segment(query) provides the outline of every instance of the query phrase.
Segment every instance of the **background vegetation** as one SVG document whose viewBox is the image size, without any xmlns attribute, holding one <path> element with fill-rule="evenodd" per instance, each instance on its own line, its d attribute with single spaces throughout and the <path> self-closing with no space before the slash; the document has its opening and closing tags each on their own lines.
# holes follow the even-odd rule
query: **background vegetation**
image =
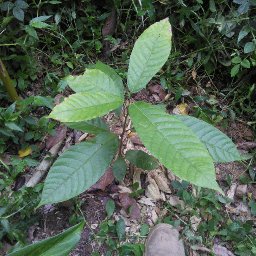
<svg viewBox="0 0 256 256">
<path fill-rule="evenodd" d="M 238 0 L 229 1 L 221 0 L 168 1 L 164 0 L 155 1 L 147 0 L 117 0 L 45 1 L 0 1 L 0 56 L 21 99 L 13 104 L 0 80 L 0 235 L 0 239 L 13 245 L 17 242 L 23 245 L 27 243 L 27 228 L 38 221 L 38 210 L 34 210 L 39 201 L 42 188 L 40 183 L 34 189 L 24 187 L 24 175 L 32 167 L 37 166 L 44 153 L 42 147 L 46 134 L 53 134 L 56 123 L 44 117 L 53 109 L 55 97 L 61 94 L 65 96 L 69 93 L 64 77 L 70 74 L 80 74 L 90 65 L 100 59 L 103 63 L 109 63 L 118 70 L 119 75 L 125 78 L 128 61 L 133 45 L 139 34 L 152 23 L 166 17 L 170 19 L 173 31 L 173 49 L 167 63 L 156 79 L 171 97 L 168 102 L 170 108 L 186 101 L 194 103 L 192 110 L 193 115 L 224 129 L 234 120 L 246 125 L 255 133 L 256 121 L 256 4 L 255 0 L 246 1 Z M 188 237 L 193 241 L 202 239 L 205 245 L 209 245 L 219 224 L 222 223 L 220 209 L 224 199 L 220 199 L 214 195 L 203 192 L 199 198 L 192 198 L 186 191 L 187 187 L 176 183 L 178 194 L 194 209 L 198 208 L 210 212 L 213 217 L 211 223 L 201 225 L 198 236 Z M 223 241 L 230 241 L 231 246 L 238 255 L 256 255 L 256 244 L 251 222 L 226 222 L 219 235 Z M 100 235 L 105 239 L 108 232 L 117 237 L 115 225 L 108 220 L 101 225 Z M 248 178 L 242 182 L 255 183 L 254 158 L 247 165 Z M 140 251 L 141 248 L 120 247 L 108 241 L 109 247 L 123 253 Z M 252 197 L 249 201 L 252 214 L 256 215 L 256 204 Z M 245 233 L 245 240 L 241 243 L 239 234 Z M 171 216 L 165 222 L 171 222 Z"/>
</svg>

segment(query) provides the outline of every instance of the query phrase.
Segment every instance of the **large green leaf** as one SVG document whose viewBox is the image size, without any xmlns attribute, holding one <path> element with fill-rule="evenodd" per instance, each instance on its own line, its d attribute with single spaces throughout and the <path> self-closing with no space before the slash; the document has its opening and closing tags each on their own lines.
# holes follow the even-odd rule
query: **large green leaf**
<svg viewBox="0 0 256 256">
<path fill-rule="evenodd" d="M 170 53 L 171 47 L 171 39 L 172 35 L 171 30 L 171 26 L 167 18 L 162 21 L 155 23 L 145 30 L 138 39 L 135 44 L 131 54 L 128 73 L 128 86 L 131 92 L 137 92 L 146 86 L 151 79 L 160 69 L 164 65 L 167 60 Z"/>
<path fill-rule="evenodd" d="M 88 121 L 74 122 L 72 122 L 66 123 L 67 126 L 73 129 L 89 133 L 96 134 L 103 132 L 109 131 L 109 129 L 106 123 L 101 120 L 103 119 L 99 118 L 96 118 Z"/>
<path fill-rule="evenodd" d="M 159 161 L 169 169 L 171 169 L 177 176 L 198 186 L 210 188 L 221 191 L 216 181 L 214 165 L 211 157 L 206 148 L 196 136 L 183 122 L 172 116 L 164 112 L 161 107 L 142 102 L 138 102 L 133 104 L 129 107 L 129 111 L 136 130 L 145 146 Z"/>
<path fill-rule="evenodd" d="M 121 90 L 123 91 L 123 82 L 121 77 L 116 73 L 114 69 L 107 65 L 99 61 L 93 66 L 96 69 L 100 70 L 110 77 Z"/>
<path fill-rule="evenodd" d="M 193 117 L 181 115 L 176 115 L 175 117 L 182 121 L 186 126 L 190 128 L 205 145 L 209 152 L 215 162 L 230 162 L 234 161 L 241 160 L 240 154 L 235 145 L 229 137 L 213 126 L 203 121 Z"/>
<path fill-rule="evenodd" d="M 69 254 L 69 253 L 75 246 L 79 241 L 80 239 L 80 235 L 83 229 L 84 223 L 80 223 L 68 229 L 62 233 L 58 235 L 49 238 L 38 242 L 27 246 L 11 253 L 7 255 L 10 256 L 64 256 Z"/>
<path fill-rule="evenodd" d="M 98 181 L 110 164 L 113 157 L 116 152 L 118 145 L 118 139 L 114 134 L 108 133 L 100 133 L 94 140 L 80 143 L 71 147 L 57 159 L 51 168 L 45 181 L 40 205 L 55 203 L 67 200 L 80 194 L 89 188 Z"/>
<path fill-rule="evenodd" d="M 79 93 L 74 94 L 67 98 L 61 103 L 53 108 L 53 110 L 48 117 L 58 120 L 62 122 L 73 122 L 86 121 L 98 117 L 102 116 L 115 109 L 122 105 L 123 101 L 121 97 L 111 94 L 104 92 L 85 92 Z"/>
<path fill-rule="evenodd" d="M 75 76 L 69 76 L 65 79 L 70 87 L 76 92 L 107 92 L 108 94 L 112 94 L 121 97 L 123 97 L 123 90 L 122 86 L 119 85 L 121 84 L 116 84 L 114 80 L 111 77 L 111 76 L 104 72 L 98 69 L 87 69 L 85 73 L 83 75 Z M 103 68 L 107 69 L 106 67 Z"/>
</svg>

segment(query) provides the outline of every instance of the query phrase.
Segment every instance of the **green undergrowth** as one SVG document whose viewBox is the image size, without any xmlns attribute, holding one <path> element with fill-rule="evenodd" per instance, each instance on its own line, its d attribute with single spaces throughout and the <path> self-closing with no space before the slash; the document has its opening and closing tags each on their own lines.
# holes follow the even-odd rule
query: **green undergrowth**
<svg viewBox="0 0 256 256">
<path fill-rule="evenodd" d="M 56 95 L 68 96 L 71 92 L 64 77 L 81 74 L 99 59 L 105 63 L 110 63 L 121 78 L 126 78 L 129 59 L 134 42 L 146 27 L 166 17 L 170 19 L 173 35 L 173 50 L 165 65 L 154 78 L 171 97 L 166 102 L 170 109 L 181 103 L 189 103 L 194 116 L 219 127 L 226 128 L 232 122 L 238 120 L 247 125 L 255 133 L 255 101 L 256 93 L 255 76 L 256 54 L 255 28 L 256 16 L 254 1 L 226 1 L 220 0 L 200 1 L 122 1 L 116 0 L 99 3 L 91 0 L 75 1 L 5 1 L 0 2 L 0 56 L 5 65 L 22 100 L 15 103 L 10 102 L 0 80 L 0 239 L 5 243 L 27 245 L 27 228 L 38 221 L 38 213 L 35 209 L 41 199 L 42 183 L 32 189 L 21 187 L 27 173 L 38 165 L 44 153 L 39 146 L 47 134 L 52 134 L 56 123 L 46 117 L 54 106 L 54 99 Z M 255 255 L 255 234 L 250 221 L 237 220 L 224 211 L 226 199 L 208 191 L 200 191 L 196 198 L 189 193 L 185 185 L 177 184 L 176 192 L 192 211 L 178 209 L 165 204 L 168 214 L 162 221 L 182 228 L 182 236 L 191 247 L 201 243 L 207 247 L 211 248 L 216 237 L 232 251 L 239 255 Z M 124 237 L 124 225 L 122 221 L 117 222 L 109 218 L 100 225 L 100 231 L 96 238 L 108 245 L 110 254 L 125 255 L 141 255 L 143 248 L 141 241 L 147 235 L 148 227 L 146 223 L 140 233 L 132 242 Z M 115 8 L 117 20 L 113 32 L 104 39 L 102 35 L 102 28 Z M 254 159 L 251 159 L 245 178 L 241 176 L 241 182 L 250 184 L 255 182 Z M 189 225 L 189 217 L 195 215 L 203 219 L 196 232 Z M 255 200 L 246 198 L 251 213 L 255 216 Z M 31 149 L 32 153 L 28 156 L 19 158 L 17 151 Z M 142 191 L 134 190 L 135 197 L 139 197 Z M 75 224 L 82 218 L 78 217 L 71 225 Z M 250 152 L 255 155 L 255 150 Z"/>
</svg>

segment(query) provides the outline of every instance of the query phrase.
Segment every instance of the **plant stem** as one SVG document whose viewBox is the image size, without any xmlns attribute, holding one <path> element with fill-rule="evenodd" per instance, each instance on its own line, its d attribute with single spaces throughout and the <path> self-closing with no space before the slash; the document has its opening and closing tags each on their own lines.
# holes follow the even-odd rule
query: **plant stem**
<svg viewBox="0 0 256 256">
<path fill-rule="evenodd" d="M 2 80 L 3 84 L 4 85 L 9 96 L 12 101 L 15 101 L 19 99 L 19 97 L 15 88 L 13 85 L 12 80 L 11 80 L 9 75 L 3 63 L 0 58 L 0 79 Z"/>
<path fill-rule="evenodd" d="M 125 117 L 123 125 L 122 133 L 120 138 L 120 142 L 119 146 L 118 155 L 121 156 L 122 152 L 123 140 L 126 129 L 124 128 L 126 128 L 126 124 L 128 116 L 128 110 L 127 105 L 125 102 L 123 106 L 124 110 L 122 111 L 124 111 L 124 115 Z"/>
</svg>

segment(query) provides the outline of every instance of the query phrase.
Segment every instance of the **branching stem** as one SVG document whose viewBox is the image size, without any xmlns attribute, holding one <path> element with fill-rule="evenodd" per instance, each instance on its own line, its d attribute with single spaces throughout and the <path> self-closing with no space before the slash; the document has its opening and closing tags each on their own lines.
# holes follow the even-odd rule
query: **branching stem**
<svg viewBox="0 0 256 256">
<path fill-rule="evenodd" d="M 128 102 L 126 101 L 123 106 L 124 117 L 124 121 L 122 130 L 122 134 L 121 134 L 119 147 L 118 154 L 120 157 L 122 154 L 122 150 L 124 135 L 126 130 L 126 126 L 128 115 L 128 105 L 130 105 L 126 103 Z"/>
</svg>

